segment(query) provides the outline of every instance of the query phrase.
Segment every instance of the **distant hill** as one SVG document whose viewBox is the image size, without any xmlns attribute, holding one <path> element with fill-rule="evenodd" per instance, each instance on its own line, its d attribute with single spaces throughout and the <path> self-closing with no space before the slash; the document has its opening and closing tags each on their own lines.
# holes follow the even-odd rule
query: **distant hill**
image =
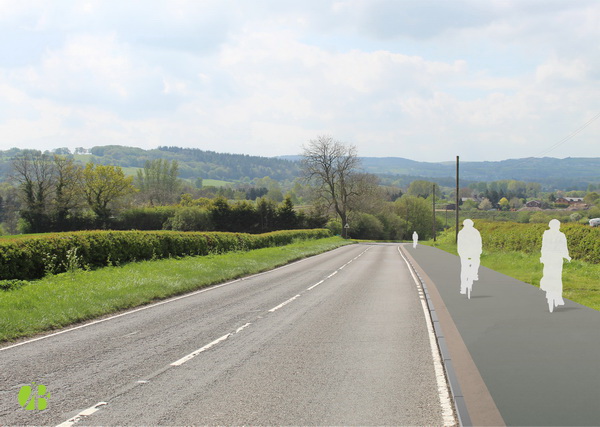
<svg viewBox="0 0 600 427">
<path fill-rule="evenodd" d="M 140 148 L 109 145 L 94 147 L 84 153 L 79 152 L 73 156 L 81 163 L 94 162 L 94 163 L 120 166 L 130 173 L 136 173 L 130 168 L 142 168 L 148 160 L 161 158 L 169 160 L 177 160 L 179 164 L 179 174 L 181 178 L 193 180 L 197 178 L 231 181 L 250 180 L 267 176 L 279 181 L 292 180 L 300 174 L 298 163 L 283 159 L 235 154 L 219 153 L 197 149 L 173 147 L 160 147 L 156 149 L 145 150 Z M 0 152 L 0 179 L 6 179 L 10 168 L 10 159 L 19 153 L 19 148 Z"/>
<path fill-rule="evenodd" d="M 111 145 L 94 147 L 85 154 L 78 154 L 74 157 L 83 163 L 90 161 L 101 164 L 112 164 L 127 168 L 142 168 L 147 160 L 160 158 L 179 161 L 180 177 L 191 180 L 198 178 L 231 181 L 245 181 L 268 176 L 279 181 L 291 181 L 300 175 L 299 156 L 264 157 L 239 154 L 229 154 L 190 148 L 168 147 L 146 150 L 139 148 Z M 600 183 L 600 158 L 572 158 L 560 159 L 544 157 L 545 158 L 527 158 L 488 162 L 460 162 L 460 174 L 463 184 L 474 181 L 492 181 L 510 179 L 541 183 L 546 189 L 586 189 L 589 183 Z M 455 173 L 455 162 L 434 163 L 430 162 L 421 162 L 399 157 L 362 157 L 361 162 L 364 170 L 382 177 L 384 182 L 393 182 L 406 187 L 413 179 L 428 179 L 450 187 Z M 15 148 L 0 152 L 0 179 L 6 179 L 10 169 L 10 159 L 19 153 L 19 149 Z"/>
<path fill-rule="evenodd" d="M 493 181 L 510 179 L 542 183 L 545 187 L 553 189 L 586 189 L 589 183 L 600 183 L 600 158 L 569 158 L 561 159 L 546 157 L 542 158 L 526 158 L 497 161 L 473 162 L 460 161 L 460 179 L 467 181 Z M 361 157 L 362 168 L 367 172 L 379 175 L 389 175 L 429 178 L 437 182 L 444 178 L 455 177 L 455 170 L 456 166 L 454 162 L 421 162 L 399 157 Z M 282 156 L 281 158 L 289 160 L 298 160 L 300 156 Z"/>
</svg>

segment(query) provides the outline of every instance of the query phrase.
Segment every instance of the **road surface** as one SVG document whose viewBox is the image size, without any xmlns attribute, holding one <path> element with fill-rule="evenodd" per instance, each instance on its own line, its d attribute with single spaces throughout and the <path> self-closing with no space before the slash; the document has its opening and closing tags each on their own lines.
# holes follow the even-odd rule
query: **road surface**
<svg viewBox="0 0 600 427">
<path fill-rule="evenodd" d="M 351 245 L 256 276 L 209 288 L 188 296 L 30 342 L 0 348 L 0 424 L 74 425 L 182 425 L 188 424 L 231 425 L 442 425 L 453 421 L 435 365 L 428 328 L 419 290 L 395 245 Z M 44 385 L 50 394 L 45 410 L 24 410 L 17 400 L 20 388 L 33 382 Z"/>
</svg>

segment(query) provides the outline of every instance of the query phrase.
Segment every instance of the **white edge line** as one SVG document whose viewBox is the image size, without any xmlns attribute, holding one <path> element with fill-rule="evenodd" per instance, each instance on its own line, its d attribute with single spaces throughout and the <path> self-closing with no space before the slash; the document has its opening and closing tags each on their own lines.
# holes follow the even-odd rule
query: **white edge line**
<svg viewBox="0 0 600 427">
<path fill-rule="evenodd" d="M 441 359 L 440 354 L 429 311 L 424 296 L 419 297 L 427 326 L 431 351 L 433 359 L 439 399 L 442 410 L 442 415 L 445 426 L 455 426 L 456 424 L 453 407 L 443 365 Z M 407 259 L 398 246 L 398 251 L 404 260 L 411 275 L 419 291 L 421 287 L 420 282 L 415 275 Z"/>
<path fill-rule="evenodd" d="M 172 366 L 179 366 L 188 361 L 192 359 L 199 354 L 207 350 L 221 342 L 229 338 L 233 334 L 229 333 L 217 339 L 195 351 L 174 362 L 169 365 Z"/>
<path fill-rule="evenodd" d="M 87 417 L 91 415 L 99 410 L 101 406 L 107 405 L 107 402 L 100 402 L 95 405 L 82 411 L 73 417 L 66 421 L 58 425 L 57 427 L 69 427 L 81 420 L 82 418 Z"/>
<path fill-rule="evenodd" d="M 83 328 L 131 314 L 165 304 L 206 292 L 228 285 L 270 273 L 282 269 L 290 267 L 294 265 L 308 260 L 319 255 L 313 255 L 291 263 L 278 267 L 274 269 L 237 279 L 224 283 L 215 285 L 211 285 L 190 293 L 175 297 L 152 304 L 143 306 L 136 309 L 94 321 L 46 335 L 31 339 L 8 346 L 0 348 L 0 352 L 6 350 L 45 339 Z"/>
</svg>

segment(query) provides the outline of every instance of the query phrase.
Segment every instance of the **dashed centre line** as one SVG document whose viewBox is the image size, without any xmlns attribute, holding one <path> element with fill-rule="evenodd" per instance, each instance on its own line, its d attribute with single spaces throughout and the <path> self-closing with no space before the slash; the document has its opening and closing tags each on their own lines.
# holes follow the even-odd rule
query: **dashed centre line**
<svg viewBox="0 0 600 427">
<path fill-rule="evenodd" d="M 184 357 L 170 364 L 170 366 L 179 366 L 195 357 L 199 354 L 207 350 L 225 340 L 229 338 L 233 333 L 228 333 L 206 345 Z"/>
<path fill-rule="evenodd" d="M 287 300 L 273 308 L 269 310 L 268 311 L 272 313 L 273 312 L 279 309 L 288 304 L 296 299 L 301 296 L 301 294 L 297 294 L 297 295 Z"/>
<path fill-rule="evenodd" d="M 167 368 L 180 366 L 204 352 L 212 348 L 225 341 L 232 336 L 239 333 L 251 325 L 253 323 L 247 323 L 237 328 L 234 332 L 228 333 L 218 338 L 189 354 L 170 364 Z M 82 411 L 72 418 L 59 425 L 59 427 L 69 427 L 86 417 L 88 417 L 99 410 L 103 406 L 108 405 L 108 402 L 100 402 L 95 405 Z M 370 246 L 357 256 L 346 263 L 329 275 L 324 279 L 309 287 L 304 292 L 310 291 L 335 275 L 353 261 L 357 259 L 370 249 Z M 300 293 L 267 311 L 272 313 L 292 302 L 303 294 Z M 238 279 L 218 286 L 223 286 L 243 279 Z M 149 381 L 141 380 L 136 384 L 144 384 Z M 266 274 L 267 272 L 258 274 Z"/>
</svg>

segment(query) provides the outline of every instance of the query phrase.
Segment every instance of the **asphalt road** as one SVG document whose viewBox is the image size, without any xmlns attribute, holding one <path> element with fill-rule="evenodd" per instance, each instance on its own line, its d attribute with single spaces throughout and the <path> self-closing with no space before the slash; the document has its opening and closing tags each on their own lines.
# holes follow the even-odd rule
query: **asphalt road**
<svg viewBox="0 0 600 427">
<path fill-rule="evenodd" d="M 254 277 L 209 289 L 196 294 L 32 342 L 0 349 L 0 424 L 57 425 L 67 421 L 81 425 L 182 425 L 186 424 L 233 425 L 250 424 L 295 425 L 444 425 L 429 334 L 419 292 L 395 245 L 351 245 Z M 19 388 L 32 382 L 45 385 L 50 396 L 46 410 L 26 410 L 18 404 Z"/>
</svg>

